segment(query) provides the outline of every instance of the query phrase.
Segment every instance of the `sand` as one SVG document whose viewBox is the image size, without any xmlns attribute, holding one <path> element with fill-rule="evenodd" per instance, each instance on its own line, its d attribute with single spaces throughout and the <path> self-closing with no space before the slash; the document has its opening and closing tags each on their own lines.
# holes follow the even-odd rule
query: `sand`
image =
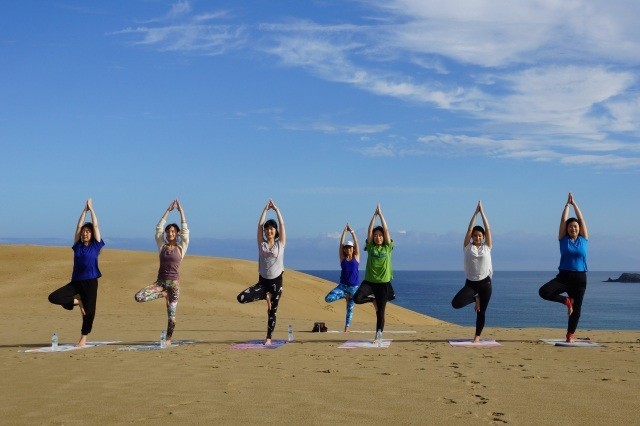
<svg viewBox="0 0 640 426">
<path fill-rule="evenodd" d="M 0 338 L 0 371 L 3 397 L 0 403 L 3 424 L 118 424 L 125 423 L 238 424 L 242 423 L 325 424 L 335 423 L 412 424 L 462 424 L 467 422 L 525 424 L 638 424 L 640 380 L 640 333 L 633 331 L 578 330 L 577 335 L 606 345 L 598 348 L 563 348 L 540 343 L 538 339 L 564 337 L 564 323 L 557 329 L 513 328 L 486 328 L 482 337 L 499 341 L 502 346 L 481 348 L 453 348 L 446 339 L 471 337 L 474 330 L 446 323 L 390 304 L 387 310 L 386 339 L 393 339 L 389 349 L 338 349 L 344 341 L 372 339 L 375 317 L 372 306 L 356 306 L 352 329 L 371 333 L 310 333 L 314 322 L 323 320 L 331 330 L 342 330 L 345 303 L 326 304 L 323 297 L 335 284 L 290 270 L 285 273 L 283 295 L 274 339 L 286 339 L 287 324 L 293 324 L 296 341 L 273 350 L 231 350 L 232 344 L 265 337 L 266 309 L 264 302 L 240 305 L 235 295 L 257 280 L 256 262 L 187 255 L 182 266 L 182 289 L 174 340 L 196 340 L 193 344 L 157 351 L 122 351 L 127 346 L 156 341 L 167 322 L 162 300 L 139 304 L 132 299 L 136 290 L 154 281 L 157 270 L 156 254 L 105 249 L 100 258 L 101 271 L 97 315 L 89 341 L 121 341 L 119 344 L 59 353 L 25 353 L 19 351 L 48 345 L 52 331 L 58 331 L 61 343 L 74 343 L 79 337 L 81 318 L 77 310 L 70 312 L 48 303 L 47 294 L 69 281 L 73 252 L 68 248 L 0 245 L 0 317 L 3 323 Z"/>
</svg>

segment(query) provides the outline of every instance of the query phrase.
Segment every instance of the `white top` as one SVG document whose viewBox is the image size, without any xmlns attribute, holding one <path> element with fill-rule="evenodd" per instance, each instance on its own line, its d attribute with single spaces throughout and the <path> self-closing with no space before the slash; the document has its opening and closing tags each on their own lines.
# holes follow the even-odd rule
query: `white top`
<svg viewBox="0 0 640 426">
<path fill-rule="evenodd" d="M 284 250 L 285 246 L 277 239 L 271 248 L 269 248 L 267 242 L 262 242 L 259 246 L 259 273 L 263 278 L 270 279 L 276 278 L 284 272 Z"/>
<path fill-rule="evenodd" d="M 483 244 L 478 247 L 473 244 L 469 244 L 463 249 L 464 255 L 464 266 L 466 278 L 471 281 L 480 281 L 488 277 L 491 277 L 493 272 L 492 269 L 491 248 Z"/>
</svg>

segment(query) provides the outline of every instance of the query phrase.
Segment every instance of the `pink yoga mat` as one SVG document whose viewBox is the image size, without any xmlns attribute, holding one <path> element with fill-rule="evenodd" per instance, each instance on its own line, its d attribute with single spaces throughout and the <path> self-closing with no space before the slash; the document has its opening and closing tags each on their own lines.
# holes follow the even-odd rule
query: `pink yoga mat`
<svg viewBox="0 0 640 426">
<path fill-rule="evenodd" d="M 476 347 L 495 347 L 502 345 L 494 340 L 482 340 L 478 343 L 473 343 L 472 339 L 449 339 L 448 341 L 451 346 L 456 347 L 463 347 L 467 348 Z"/>
</svg>

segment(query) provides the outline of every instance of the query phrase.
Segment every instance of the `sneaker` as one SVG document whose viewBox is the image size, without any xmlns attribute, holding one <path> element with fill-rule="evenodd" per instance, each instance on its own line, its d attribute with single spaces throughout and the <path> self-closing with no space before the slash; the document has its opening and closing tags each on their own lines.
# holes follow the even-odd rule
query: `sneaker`
<svg viewBox="0 0 640 426">
<path fill-rule="evenodd" d="M 573 298 L 567 297 L 566 296 L 564 304 L 567 306 L 567 310 L 569 317 L 573 312 L 573 302 L 574 302 Z"/>
</svg>

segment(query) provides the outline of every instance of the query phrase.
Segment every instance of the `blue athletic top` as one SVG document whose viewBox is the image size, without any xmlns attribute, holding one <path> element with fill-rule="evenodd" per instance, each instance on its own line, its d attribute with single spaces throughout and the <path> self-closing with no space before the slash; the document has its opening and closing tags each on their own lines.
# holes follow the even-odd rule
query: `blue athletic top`
<svg viewBox="0 0 640 426">
<path fill-rule="evenodd" d="M 72 276 L 73 281 L 93 279 L 101 277 L 101 273 L 98 267 L 98 255 L 100 254 L 101 248 L 106 244 L 101 240 L 100 242 L 93 240 L 86 246 L 79 240 L 72 246 L 74 253 L 74 262 Z"/>
<path fill-rule="evenodd" d="M 586 259 L 588 246 L 588 240 L 583 237 L 584 236 L 579 235 L 574 242 L 567 236 L 565 236 L 559 240 L 560 250 L 561 256 L 559 270 L 584 272 L 588 271 Z"/>
<path fill-rule="evenodd" d="M 359 284 L 359 263 L 354 257 L 348 262 L 345 257 L 341 262 L 341 270 L 340 283 L 349 286 L 354 286 Z"/>
</svg>

